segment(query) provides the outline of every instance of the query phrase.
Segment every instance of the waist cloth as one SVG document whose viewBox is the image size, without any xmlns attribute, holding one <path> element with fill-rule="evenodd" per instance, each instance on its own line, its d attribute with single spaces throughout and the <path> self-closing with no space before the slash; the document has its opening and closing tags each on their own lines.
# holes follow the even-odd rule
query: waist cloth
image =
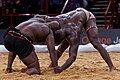
<svg viewBox="0 0 120 80">
<path fill-rule="evenodd" d="M 4 45 L 7 50 L 13 52 L 19 56 L 20 58 L 24 58 L 28 56 L 33 50 L 33 43 L 32 45 L 33 42 L 31 38 L 27 35 L 24 34 L 20 32 L 21 31 L 15 28 L 9 28 L 11 29 L 7 30 L 6 34 L 4 36 Z"/>
</svg>

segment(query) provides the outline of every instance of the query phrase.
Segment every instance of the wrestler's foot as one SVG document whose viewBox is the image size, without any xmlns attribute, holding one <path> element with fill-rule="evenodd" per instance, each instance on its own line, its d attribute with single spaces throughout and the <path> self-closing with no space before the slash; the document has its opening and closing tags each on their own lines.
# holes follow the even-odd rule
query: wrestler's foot
<svg viewBox="0 0 120 80">
<path fill-rule="evenodd" d="M 38 74 L 40 75 L 41 73 L 35 68 L 32 68 L 28 69 L 25 73 L 29 75 Z"/>
<path fill-rule="evenodd" d="M 6 68 L 5 74 L 6 73 L 10 73 L 15 72 L 15 70 L 11 68 Z"/>
<path fill-rule="evenodd" d="M 114 72 L 118 70 L 114 67 L 112 67 L 111 69 L 110 67 L 110 72 Z"/>
</svg>

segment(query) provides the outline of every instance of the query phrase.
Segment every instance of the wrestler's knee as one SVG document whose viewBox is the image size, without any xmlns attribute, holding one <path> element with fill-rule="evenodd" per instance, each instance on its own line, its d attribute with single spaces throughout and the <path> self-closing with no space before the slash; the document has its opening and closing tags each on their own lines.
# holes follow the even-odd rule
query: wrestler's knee
<svg viewBox="0 0 120 80">
<path fill-rule="evenodd" d="M 29 65 L 27 65 L 28 69 L 25 73 L 29 75 L 38 74 L 40 75 L 41 74 L 40 69 L 39 63 L 40 62 L 36 61 L 34 62 Z"/>
<path fill-rule="evenodd" d="M 29 75 L 38 74 L 40 75 L 41 74 L 40 71 L 35 68 L 29 68 L 25 73 Z"/>
<path fill-rule="evenodd" d="M 30 55 L 24 56 L 23 55 L 21 59 L 21 56 L 19 56 L 22 61 L 27 67 L 28 68 L 26 72 L 28 75 L 36 74 L 40 74 L 40 68 L 38 58 L 34 51 L 34 50 L 30 53 L 28 54 Z"/>
</svg>

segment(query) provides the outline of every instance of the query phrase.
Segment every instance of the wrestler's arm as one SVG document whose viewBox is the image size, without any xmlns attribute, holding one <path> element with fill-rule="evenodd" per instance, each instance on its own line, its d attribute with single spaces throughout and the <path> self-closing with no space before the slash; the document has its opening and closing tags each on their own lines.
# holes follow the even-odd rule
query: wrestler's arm
<svg viewBox="0 0 120 80">
<path fill-rule="evenodd" d="M 96 28 L 92 28 L 88 30 L 87 33 L 89 39 L 91 44 L 98 50 L 102 57 L 108 65 L 110 69 L 110 71 L 113 71 L 115 68 L 110 58 L 108 53 L 104 47 L 103 47 L 98 39 L 98 29 Z M 86 26 L 87 26 L 91 25 L 96 26 L 95 20 L 91 20 Z"/>
<path fill-rule="evenodd" d="M 60 67 L 56 67 L 56 73 L 60 73 L 61 72 L 72 65 L 72 64 L 76 59 L 78 47 L 79 45 L 76 39 L 71 38 L 69 41 L 70 43 L 69 53 L 69 57 L 64 64 Z"/>
<path fill-rule="evenodd" d="M 11 73 L 13 71 L 12 66 L 14 60 L 16 56 L 16 54 L 12 52 L 9 52 L 8 57 L 8 62 L 6 71 L 7 73 Z"/>
<path fill-rule="evenodd" d="M 57 60 L 59 60 L 59 59 L 62 55 L 65 50 L 69 47 L 69 43 L 67 39 L 64 39 L 61 43 L 57 50 L 56 49 L 57 56 Z"/>
<path fill-rule="evenodd" d="M 64 51 L 68 48 L 69 44 L 69 43 L 65 38 L 61 43 L 57 50 L 56 49 L 57 58 L 57 62 L 62 55 Z M 53 67 L 53 66 L 52 62 L 49 67 Z"/>
<path fill-rule="evenodd" d="M 46 41 L 49 53 L 50 53 L 50 58 L 52 62 L 53 66 L 54 67 L 58 66 L 57 57 L 57 55 L 55 51 L 55 43 L 53 34 L 52 30 L 50 30 L 50 34 L 47 36 Z"/>
</svg>

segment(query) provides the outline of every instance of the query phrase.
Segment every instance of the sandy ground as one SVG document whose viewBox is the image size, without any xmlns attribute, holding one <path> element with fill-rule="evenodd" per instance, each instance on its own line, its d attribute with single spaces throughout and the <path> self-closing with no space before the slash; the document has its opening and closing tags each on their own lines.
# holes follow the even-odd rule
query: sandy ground
<svg viewBox="0 0 120 80">
<path fill-rule="evenodd" d="M 110 73 L 107 65 L 103 60 L 98 52 L 92 52 L 90 53 L 78 53 L 77 59 L 76 60 L 68 69 L 63 71 L 62 73 L 58 74 L 54 74 L 53 69 L 52 69 L 48 67 L 50 63 L 49 54 L 47 53 L 37 53 L 37 55 L 38 55 L 41 68 L 42 75 L 35 75 L 29 76 L 23 73 L 21 73 L 21 69 L 26 67 L 19 59 L 18 57 L 16 58 L 14 62 L 13 67 L 16 71 L 15 72 L 6 74 L 5 71 L 6 66 L 7 62 L 7 53 L 0 53 L 0 80 L 120 80 L 120 53 L 109 53 L 112 60 L 118 71 Z M 68 53 L 64 53 L 64 55 L 60 58 L 59 62 L 59 66 L 60 64 L 61 66 L 68 57 Z"/>
</svg>

